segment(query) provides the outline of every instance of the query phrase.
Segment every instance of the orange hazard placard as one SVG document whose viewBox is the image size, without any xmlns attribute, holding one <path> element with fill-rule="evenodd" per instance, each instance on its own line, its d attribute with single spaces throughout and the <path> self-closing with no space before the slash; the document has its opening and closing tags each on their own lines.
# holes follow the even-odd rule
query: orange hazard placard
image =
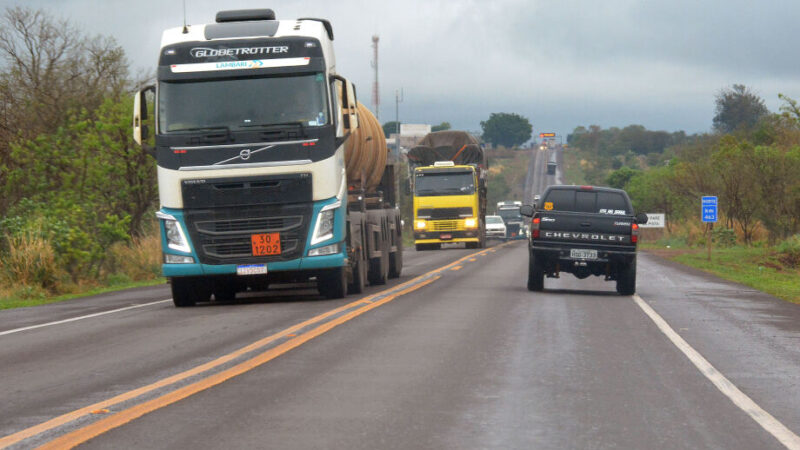
<svg viewBox="0 0 800 450">
<path fill-rule="evenodd" d="M 280 233 L 265 233 L 263 234 L 255 234 L 251 235 L 252 256 L 260 256 L 277 255 L 281 254 Z"/>
</svg>

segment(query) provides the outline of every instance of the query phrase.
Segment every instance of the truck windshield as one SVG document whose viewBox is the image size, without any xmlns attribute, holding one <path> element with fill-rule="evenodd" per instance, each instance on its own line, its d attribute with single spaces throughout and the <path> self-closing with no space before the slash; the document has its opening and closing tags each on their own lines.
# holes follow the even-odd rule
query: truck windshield
<svg viewBox="0 0 800 450">
<path fill-rule="evenodd" d="M 472 195 L 475 191 L 475 186 L 473 180 L 473 174 L 470 172 L 448 172 L 430 173 L 418 172 L 415 178 L 415 195 L 420 196 L 462 195 Z"/>
<path fill-rule="evenodd" d="M 515 220 L 521 221 L 522 219 L 519 208 L 515 208 L 511 209 L 503 209 L 498 211 L 498 215 L 502 217 L 504 221 L 508 222 L 510 220 Z"/>
<path fill-rule="evenodd" d="M 327 92 L 325 78 L 322 73 L 294 76 L 281 76 L 172 82 L 160 82 L 158 103 L 159 113 L 159 132 L 165 133 L 195 130 L 225 128 L 233 130 L 292 124 L 300 124 L 304 126 L 321 126 L 328 123 Z"/>
</svg>

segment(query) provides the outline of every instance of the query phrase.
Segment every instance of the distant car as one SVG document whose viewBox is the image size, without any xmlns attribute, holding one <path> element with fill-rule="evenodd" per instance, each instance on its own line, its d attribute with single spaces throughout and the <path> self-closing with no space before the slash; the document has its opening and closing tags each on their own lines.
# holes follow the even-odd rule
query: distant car
<svg viewBox="0 0 800 450">
<path fill-rule="evenodd" d="M 504 239 L 506 234 L 506 226 L 501 216 L 495 215 L 490 215 L 485 217 L 486 231 L 486 238 L 497 238 Z"/>
</svg>

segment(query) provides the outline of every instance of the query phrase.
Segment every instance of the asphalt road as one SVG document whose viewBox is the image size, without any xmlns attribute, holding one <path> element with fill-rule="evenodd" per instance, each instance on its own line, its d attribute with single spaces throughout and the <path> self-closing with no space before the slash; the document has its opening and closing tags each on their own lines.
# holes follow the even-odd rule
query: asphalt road
<svg viewBox="0 0 800 450">
<path fill-rule="evenodd" d="M 250 296 L 234 303 L 175 309 L 165 285 L 32 308 L 0 312 L 0 447 L 27 448 L 50 444 L 56 448 L 80 444 L 85 448 L 349 448 L 358 449 L 459 448 L 710 448 L 743 449 L 800 448 L 800 307 L 645 254 L 640 254 L 637 296 L 620 296 L 601 278 L 578 280 L 570 275 L 546 281 L 543 293 L 526 291 L 527 248 L 522 240 L 481 250 L 406 251 L 403 277 L 344 300 L 325 300 L 306 288 Z"/>
</svg>

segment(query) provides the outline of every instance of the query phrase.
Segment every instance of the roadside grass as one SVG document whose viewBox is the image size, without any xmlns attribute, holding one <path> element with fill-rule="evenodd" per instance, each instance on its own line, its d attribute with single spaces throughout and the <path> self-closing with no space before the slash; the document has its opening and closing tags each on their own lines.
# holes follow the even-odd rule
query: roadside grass
<svg viewBox="0 0 800 450">
<path fill-rule="evenodd" d="M 800 303 L 800 267 L 787 265 L 785 261 L 785 254 L 778 251 L 776 247 L 755 247 L 735 246 L 727 248 L 713 248 L 711 261 L 708 261 L 707 248 L 682 246 L 677 240 L 672 240 L 669 249 L 661 243 L 644 244 L 641 249 L 668 259 L 715 275 L 727 280 L 737 282 L 793 303 Z"/>
<path fill-rule="evenodd" d="M 154 232 L 128 243 L 118 243 L 110 247 L 105 254 L 104 264 L 97 274 L 88 273 L 77 279 L 68 276 L 65 269 L 55 263 L 51 244 L 40 237 L 24 235 L 15 239 L 7 239 L 9 247 L 0 260 L 0 310 L 21 307 L 35 306 L 136 287 L 156 285 L 165 283 L 165 279 L 160 275 L 161 269 L 160 235 Z"/>
<path fill-rule="evenodd" d="M 97 287 L 76 293 L 62 295 L 53 297 L 41 296 L 30 298 L 26 298 L 16 295 L 12 292 L 0 291 L 0 310 L 24 307 L 36 306 L 59 302 L 76 298 L 84 297 L 138 287 L 153 286 L 166 283 L 166 279 L 162 277 L 143 281 L 122 283 L 109 286 Z M 26 290 L 25 286 L 17 289 Z"/>
</svg>

